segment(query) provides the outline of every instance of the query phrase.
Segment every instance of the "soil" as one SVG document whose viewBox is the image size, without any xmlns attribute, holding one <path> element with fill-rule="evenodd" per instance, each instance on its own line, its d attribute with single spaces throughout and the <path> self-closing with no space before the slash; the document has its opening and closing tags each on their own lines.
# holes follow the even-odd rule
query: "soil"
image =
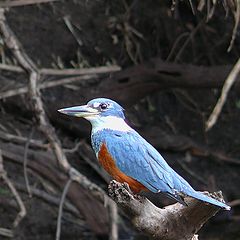
<svg viewBox="0 0 240 240">
<path fill-rule="evenodd" d="M 221 16 L 225 13 L 223 7 L 219 4 L 212 19 L 206 23 L 206 8 L 194 16 L 188 1 L 180 1 L 174 11 L 171 11 L 171 3 L 167 1 L 90 1 L 73 1 L 63 1 L 10 8 L 6 15 L 9 24 L 26 51 L 40 68 L 57 68 L 88 67 L 117 64 L 124 68 L 141 63 L 157 56 L 166 61 L 208 66 L 219 65 L 233 65 L 239 57 L 239 37 L 235 41 L 234 48 L 228 54 L 227 49 L 230 42 L 232 30 L 234 23 L 233 18 L 230 14 L 226 19 Z M 237 159 L 240 155 L 240 127 L 239 123 L 240 115 L 240 101 L 238 89 L 232 89 L 217 124 L 207 133 L 204 129 L 205 123 L 213 108 L 219 95 L 219 91 L 214 89 L 202 90 L 198 89 L 190 90 L 171 89 L 153 94 L 142 99 L 137 103 L 126 108 L 127 117 L 132 126 L 139 130 L 151 142 L 155 143 L 150 137 L 150 130 L 154 126 L 171 134 L 186 136 L 198 143 Z M 240 166 L 221 161 L 215 157 L 208 157 L 193 155 L 187 151 L 173 151 L 169 149 L 158 149 L 167 160 L 171 166 L 192 184 L 195 189 L 212 191 L 221 190 L 227 202 L 240 199 Z M 14 232 L 14 239 L 21 240 L 42 239 L 49 240 L 55 238 L 58 206 L 52 206 L 36 197 L 29 198 L 27 194 L 20 191 L 27 209 L 27 215 Z M 230 212 L 221 211 L 206 224 L 199 233 L 201 240 L 207 240 L 240 239 L 239 216 L 239 206 L 235 206 Z M 0 101 L 1 113 L 0 126 L 6 127 L 14 132 L 20 131 L 24 136 L 28 136 L 31 123 L 31 114 L 23 104 L 23 109 L 19 109 L 19 103 L 26 104 L 26 97 L 22 97 Z M 74 218 L 67 212 L 62 221 L 62 230 L 61 239 L 100 239 L 89 228 L 83 219 Z M 84 129 L 80 136 L 70 129 L 63 129 L 61 124 L 51 119 L 65 147 L 72 147 L 77 139 L 85 138 L 89 142 L 89 126 L 80 121 Z M 71 154 L 72 164 L 93 181 L 107 190 L 107 184 L 81 157 L 81 151 L 77 154 Z M 75 87 L 81 97 L 81 90 L 78 84 L 69 84 L 68 86 L 42 91 L 45 103 L 53 102 L 60 107 L 56 102 L 61 101 L 62 93 L 71 93 Z M 14 200 L 11 208 L 0 207 L 0 227 L 10 228 L 17 212 Z M 149 239 L 136 231 L 123 216 L 124 223 L 120 226 L 120 240 L 131 239 Z M 9 176 L 13 181 L 24 185 L 23 171 L 22 167 L 4 160 L 5 167 Z M 17 79 L 17 84 L 27 82 L 23 75 L 2 71 L 0 79 Z M 4 184 L 0 182 L 0 198 L 8 202 L 13 198 Z M 2 55 L 6 57 L 5 61 L 13 63 L 13 58 L 5 46 L 1 46 Z M 31 183 L 38 185 L 40 180 L 35 175 L 31 177 Z M 67 26 L 66 21 L 73 26 L 75 37 Z M 5 90 L 8 86 L 0 86 L 0 91 Z M 56 196 L 60 196 L 61 191 L 56 189 Z M 49 81 L 50 77 L 41 81 Z M 79 96 L 79 104 L 83 100 Z M 40 134 L 36 133 L 37 137 L 41 138 Z"/>
</svg>

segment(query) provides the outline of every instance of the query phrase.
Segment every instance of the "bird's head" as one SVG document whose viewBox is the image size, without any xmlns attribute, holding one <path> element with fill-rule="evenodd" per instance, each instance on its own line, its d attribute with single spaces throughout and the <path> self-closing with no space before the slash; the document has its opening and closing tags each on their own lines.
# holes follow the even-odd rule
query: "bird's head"
<svg viewBox="0 0 240 240">
<path fill-rule="evenodd" d="M 124 112 L 123 114 L 124 109 L 117 103 L 114 101 L 110 99 L 104 98 L 97 98 L 90 101 L 85 105 L 71 107 L 67 108 L 59 109 L 58 111 L 64 114 L 77 117 L 82 117 L 86 119 L 91 122 L 93 126 L 97 126 L 108 121 L 108 122 L 113 121 L 123 120 L 125 119 Z"/>
</svg>

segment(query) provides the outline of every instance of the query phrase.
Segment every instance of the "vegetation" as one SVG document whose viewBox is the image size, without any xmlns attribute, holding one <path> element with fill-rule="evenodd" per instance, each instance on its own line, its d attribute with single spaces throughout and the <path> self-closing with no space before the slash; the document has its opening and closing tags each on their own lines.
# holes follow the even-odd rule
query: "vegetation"
<svg viewBox="0 0 240 240">
<path fill-rule="evenodd" d="M 130 224 L 130 220 L 136 219 L 130 214 L 131 210 L 142 217 L 138 212 L 139 208 L 148 208 L 149 204 L 134 198 L 125 186 L 112 182 L 108 193 L 109 176 L 100 168 L 91 149 L 89 140 L 90 127 L 86 121 L 62 116 L 56 111 L 60 108 L 84 103 L 92 98 L 101 96 L 111 98 L 121 103 L 126 109 L 128 122 L 159 150 L 172 167 L 189 181 L 197 190 L 213 192 L 222 191 L 225 200 L 232 208 L 231 212 L 220 211 L 199 232 L 199 239 L 239 239 L 239 219 L 240 145 L 239 78 L 240 63 L 239 58 L 239 28 L 240 4 L 238 0 L 161 1 L 134 1 L 20 0 L 0 1 L 0 4 L 0 168 L 0 239 L 7 239 L 88 239 L 148 239 L 146 233 L 153 237 L 154 233 L 142 228 L 136 221 Z M 216 213 L 216 209 L 205 208 L 209 217 Z M 164 197 L 161 202 L 162 207 L 173 203 Z M 198 212 L 203 214 L 202 205 L 197 205 Z M 116 205 L 112 198 L 122 207 L 129 210 L 124 211 Z M 170 208 L 179 210 L 178 205 L 174 204 Z M 201 226 L 197 226 L 191 234 L 195 233 Z M 194 237 L 189 235 L 187 239 Z"/>
</svg>

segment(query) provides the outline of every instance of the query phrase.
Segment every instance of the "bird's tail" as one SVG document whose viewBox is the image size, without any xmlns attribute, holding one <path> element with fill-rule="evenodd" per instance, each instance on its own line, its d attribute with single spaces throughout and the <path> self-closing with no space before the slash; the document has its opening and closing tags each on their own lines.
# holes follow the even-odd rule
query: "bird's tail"
<svg viewBox="0 0 240 240">
<path fill-rule="evenodd" d="M 192 191 L 191 193 L 188 193 L 189 196 L 205 202 L 217 206 L 226 210 L 230 210 L 231 208 L 231 207 L 224 203 L 220 201 L 206 195 L 200 192 L 196 191 Z"/>
</svg>

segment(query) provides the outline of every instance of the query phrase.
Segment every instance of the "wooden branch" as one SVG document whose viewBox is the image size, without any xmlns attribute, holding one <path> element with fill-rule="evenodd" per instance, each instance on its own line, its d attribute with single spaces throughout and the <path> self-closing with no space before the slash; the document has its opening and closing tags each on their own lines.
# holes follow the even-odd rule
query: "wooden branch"
<svg viewBox="0 0 240 240">
<path fill-rule="evenodd" d="M 61 200 L 59 206 L 58 217 L 57 222 L 56 239 L 56 240 L 60 240 L 61 230 L 61 224 L 63 209 L 63 207 L 67 193 L 72 182 L 72 180 L 73 179 L 69 178 L 63 190 L 62 197 L 61 195 Z"/>
<path fill-rule="evenodd" d="M 213 159 L 220 162 L 224 162 L 230 164 L 240 165 L 240 159 L 239 159 L 229 156 L 225 153 L 219 150 L 213 149 L 205 144 L 201 144 L 195 141 L 191 138 L 184 135 L 176 134 L 170 134 L 156 126 L 152 126 L 151 128 L 143 129 L 138 129 L 139 132 L 148 139 L 151 143 L 152 144 L 159 149 L 160 149 L 179 152 L 186 151 L 190 152 L 193 156 L 207 157 L 209 161 L 209 159 Z"/>
<path fill-rule="evenodd" d="M 100 83 L 97 87 L 97 93 L 96 95 L 101 93 L 102 96 L 106 96 L 114 99 L 122 103 L 130 105 L 137 102 L 141 98 L 147 95 L 155 92 L 172 88 L 199 89 L 221 88 L 232 67 L 230 66 L 214 66 L 210 67 L 200 66 L 201 67 L 188 64 L 178 64 L 163 62 L 160 58 L 156 58 L 149 61 L 113 74 L 110 78 L 100 82 Z"/>
<path fill-rule="evenodd" d="M 38 88 L 41 89 L 51 88 L 67 84 L 76 82 L 81 81 L 85 81 L 93 79 L 95 79 L 99 76 L 91 74 L 93 75 L 87 75 L 79 76 L 64 78 L 59 79 L 43 83 L 38 85 Z M 5 91 L 1 93 L 0 94 L 0 99 L 4 99 L 6 98 L 15 96 L 28 93 L 29 90 L 28 87 L 22 87 L 18 88 Z"/>
<path fill-rule="evenodd" d="M 31 198 L 32 196 L 30 188 L 29 180 L 27 172 L 27 168 L 28 156 L 28 152 L 30 141 L 32 138 L 34 132 L 34 128 L 33 127 L 29 135 L 28 140 L 25 145 L 24 150 L 24 154 L 23 159 L 24 157 L 23 170 L 24 176 L 26 187 L 28 191 L 29 197 Z"/>
<path fill-rule="evenodd" d="M 0 228 L 0 235 L 4 237 L 13 238 L 14 236 L 13 231 L 9 229 L 4 228 Z"/>
<path fill-rule="evenodd" d="M 28 138 L 25 137 L 12 134 L 1 131 L 0 132 L 0 139 L 11 142 L 22 144 L 26 144 L 28 142 Z M 32 147 L 44 149 L 48 149 L 49 147 L 48 145 L 43 143 L 43 141 L 39 140 L 30 139 L 29 144 Z"/>
<path fill-rule="evenodd" d="M 36 197 L 42 200 L 52 206 L 54 206 L 58 207 L 61 199 L 42 190 L 32 187 L 30 187 L 31 192 L 34 197 Z M 80 214 L 77 208 L 68 201 L 67 200 L 64 204 L 64 207 L 66 211 L 70 213 L 76 217 L 80 220 L 81 218 Z M 15 187 L 20 191 L 25 193 L 28 194 L 28 190 L 25 185 L 15 182 L 14 183 Z"/>
<path fill-rule="evenodd" d="M 22 47 L 20 43 L 8 25 L 6 21 L 4 13 L 4 9 L 0 9 L 0 30 L 3 36 L 4 41 L 7 46 L 12 52 L 16 59 L 23 68 L 29 75 L 29 85 L 28 85 L 32 108 L 37 119 L 39 124 L 39 128 L 48 140 L 55 154 L 58 161 L 59 165 L 67 171 L 71 168 L 62 149 L 60 141 L 57 136 L 53 127 L 49 122 L 44 109 L 43 104 L 41 97 L 41 94 L 38 87 L 38 82 L 40 78 L 39 71 L 35 64 L 26 53 Z"/>
<path fill-rule="evenodd" d="M 43 89 L 57 86 L 79 81 L 79 82 L 84 81 L 85 85 L 81 86 L 81 93 L 78 91 L 72 91 L 71 93 L 72 99 L 76 99 L 75 104 L 79 104 L 79 94 L 81 94 L 81 100 L 88 100 L 92 98 L 102 96 L 112 98 L 120 102 L 125 105 L 131 105 L 147 95 L 159 91 L 172 88 L 199 89 L 221 88 L 226 78 L 231 70 L 232 66 L 228 65 L 224 66 L 214 66 L 210 67 L 189 65 L 187 64 L 179 64 L 164 62 L 161 59 L 157 58 L 141 64 L 111 74 L 110 78 L 104 78 L 97 82 L 90 89 L 87 80 L 91 85 L 92 79 L 98 78 L 98 74 L 89 74 L 85 75 L 59 79 L 39 84 L 39 89 Z M 28 89 L 24 86 L 13 90 L 8 90 L 0 94 L 0 99 L 22 94 L 27 93 Z M 67 94 L 63 95 L 66 104 Z M 48 96 L 47 95 L 43 98 L 47 100 Z M 69 103 L 74 105 L 74 102 Z"/>
<path fill-rule="evenodd" d="M 230 73 L 226 79 L 223 86 L 222 90 L 221 95 L 218 100 L 217 103 L 214 108 L 206 123 L 206 131 L 210 130 L 215 124 L 216 123 L 219 116 L 226 101 L 228 94 L 229 91 L 239 75 L 240 69 L 240 57 L 237 62 L 234 66 Z M 240 7 L 240 2 L 239 5 Z"/>
<path fill-rule="evenodd" d="M 105 170 L 101 167 L 97 161 L 96 157 L 92 149 L 89 144 L 88 144 L 84 141 L 81 143 L 83 144 L 83 148 L 81 150 L 81 156 L 86 163 L 103 179 L 106 183 L 108 183 L 112 180 L 111 176 L 108 175 Z"/>
<path fill-rule="evenodd" d="M 112 65 L 110 66 L 104 66 L 88 68 L 80 68 L 82 69 L 75 68 L 59 69 L 43 68 L 39 68 L 39 71 L 41 75 L 45 75 L 62 76 L 67 76 L 69 77 L 75 75 L 88 75 L 105 74 L 114 72 L 122 70 L 121 69 L 121 67 L 116 65 Z M 12 72 L 24 73 L 24 69 L 18 66 L 5 64 L 0 63 L 0 69 Z"/>
<path fill-rule="evenodd" d="M 84 217 L 90 228 L 98 235 L 106 235 L 108 232 L 108 222 L 107 217 L 106 210 L 102 203 L 98 200 L 101 196 L 104 203 L 104 199 L 109 199 L 108 195 L 102 196 L 103 191 L 99 186 L 97 190 L 94 185 L 89 187 L 93 187 L 89 190 L 82 186 L 84 185 L 73 182 L 70 187 L 68 194 L 68 198 L 74 205 Z M 69 178 L 69 174 L 58 170 L 56 167 L 56 161 L 52 152 L 40 151 L 29 149 L 28 168 L 40 175 L 43 178 L 49 181 L 60 189 L 64 188 L 66 182 Z M 23 161 L 24 147 L 19 145 L 11 144 L 0 142 L 0 147 L 2 151 L 3 156 L 6 160 L 23 166 Z M 98 192 L 99 188 L 101 191 L 101 193 Z M 89 182 L 86 177 L 86 182 Z"/>
<path fill-rule="evenodd" d="M 109 240 L 118 240 L 118 210 L 117 206 L 115 202 L 111 200 L 108 204 L 109 218 L 110 218 L 109 220 L 111 224 L 110 223 L 109 236 Z"/>
<path fill-rule="evenodd" d="M 17 227 L 20 222 L 25 216 L 27 212 L 24 204 L 19 194 L 14 186 L 10 180 L 7 175 L 7 173 L 4 169 L 3 164 L 2 154 L 2 150 L 0 148 L 0 178 L 2 178 L 10 190 L 14 197 L 20 209 L 13 223 L 13 227 Z"/>
<path fill-rule="evenodd" d="M 190 240 L 197 239 L 197 235 L 195 235 L 200 229 L 206 221 L 217 213 L 219 209 L 210 204 L 206 204 L 195 199 L 189 198 L 185 199 L 188 205 L 187 207 L 177 203 L 166 207 L 162 209 L 155 206 L 148 200 L 146 198 L 138 196 L 133 196 L 128 190 L 128 186 L 114 181 L 112 181 L 109 186 L 109 194 L 131 219 L 133 224 L 138 230 L 143 232 L 155 239 L 172 240 Z"/>
<path fill-rule="evenodd" d="M 109 66 L 104 66 L 88 68 L 76 69 L 78 68 L 70 69 L 48 69 L 46 68 L 40 69 L 40 73 L 44 75 L 53 75 L 58 76 L 58 75 L 62 76 L 81 75 L 91 75 L 106 74 L 116 72 L 121 70 L 121 67 L 116 65 L 113 65 Z"/>
<path fill-rule="evenodd" d="M 9 49 L 11 49 L 13 54 L 19 63 L 25 70 L 29 75 L 29 95 L 31 100 L 32 108 L 33 112 L 36 117 L 38 121 L 39 127 L 41 131 L 45 136 L 48 140 L 52 148 L 57 160 L 59 165 L 73 180 L 77 182 L 81 185 L 86 189 L 92 192 L 92 194 L 96 196 L 98 200 L 104 203 L 108 197 L 102 189 L 88 179 L 69 164 L 65 154 L 63 150 L 59 139 L 55 132 L 55 130 L 49 121 L 44 108 L 42 100 L 40 91 L 38 86 L 38 82 L 40 78 L 39 70 L 35 64 L 26 53 L 22 47 L 20 43 L 8 25 L 5 18 L 3 9 L 0 9 L 0 30 L 3 36 L 5 42 Z"/>
<path fill-rule="evenodd" d="M 30 103 L 32 107 L 33 112 L 38 121 L 39 128 L 48 140 L 52 148 L 56 158 L 59 165 L 65 173 L 69 174 L 69 177 L 74 181 L 78 183 L 88 191 L 89 191 L 99 200 L 103 203 L 108 198 L 104 191 L 99 187 L 88 179 L 83 175 L 75 169 L 70 166 L 61 145 L 60 141 L 57 136 L 54 129 L 50 123 L 46 114 L 43 104 L 40 91 L 38 85 L 40 77 L 39 69 L 25 52 L 17 38 L 8 25 L 6 21 L 3 9 L 0 9 L 0 31 L 6 45 L 12 52 L 14 56 L 21 66 L 27 72 L 29 76 L 29 80 L 28 91 L 30 98 Z M 89 211 L 87 214 L 86 206 L 80 202 L 78 205 L 79 208 L 86 218 L 87 222 L 92 225 L 94 231 L 100 234 L 104 233 L 106 228 L 104 228 L 100 221 L 98 224 L 99 226 L 94 225 L 96 221 L 94 214 L 89 216 Z M 87 192 L 82 189 L 81 193 L 83 197 L 87 198 Z M 70 187 L 73 188 L 74 184 Z"/>
<path fill-rule="evenodd" d="M 0 8 L 14 7 L 19 6 L 30 5 L 44 3 L 59 1 L 60 0 L 12 0 L 8 1 L 10 0 L 6 0 L 0 3 Z"/>
<path fill-rule="evenodd" d="M 2 63 L 0 63 L 0 70 L 3 70 L 12 72 L 23 73 L 24 71 L 21 67 L 13 65 L 6 64 Z"/>
</svg>

